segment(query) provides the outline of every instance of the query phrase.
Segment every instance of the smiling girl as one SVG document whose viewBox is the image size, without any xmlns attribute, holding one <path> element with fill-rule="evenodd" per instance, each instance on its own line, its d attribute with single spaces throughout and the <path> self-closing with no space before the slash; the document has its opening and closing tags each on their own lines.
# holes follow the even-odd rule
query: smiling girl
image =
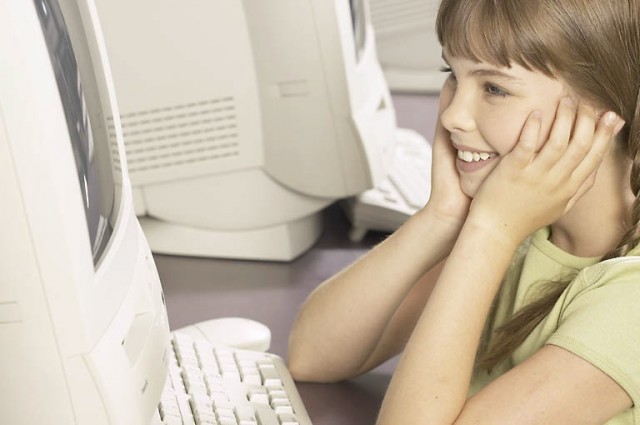
<svg viewBox="0 0 640 425">
<path fill-rule="evenodd" d="M 449 77 L 441 92 L 440 111 L 433 147 L 432 191 L 428 204 L 395 233 L 353 265 L 316 288 L 302 308 L 290 337 L 289 367 L 297 380 L 337 381 L 361 374 L 402 352 L 379 414 L 379 424 L 640 424 L 640 258 L 640 141 L 640 0 L 443 0 L 438 15 L 437 28 Z"/>
</svg>

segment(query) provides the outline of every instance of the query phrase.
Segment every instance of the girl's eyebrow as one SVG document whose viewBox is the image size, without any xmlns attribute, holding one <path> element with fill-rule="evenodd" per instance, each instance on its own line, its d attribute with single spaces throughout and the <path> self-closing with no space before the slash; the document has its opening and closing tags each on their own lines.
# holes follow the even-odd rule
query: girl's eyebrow
<svg viewBox="0 0 640 425">
<path fill-rule="evenodd" d="M 496 77 L 516 81 L 521 80 L 514 76 L 504 72 L 498 70 L 481 68 L 471 71 L 471 76 L 490 77 Z"/>
<path fill-rule="evenodd" d="M 491 77 L 500 78 L 508 80 L 512 82 L 516 82 L 521 81 L 521 79 L 508 73 L 501 71 L 497 69 L 483 68 L 479 68 L 471 71 L 470 74 L 472 76 L 487 77 Z M 445 53 L 444 48 L 441 55 L 443 61 L 448 65 L 449 65 L 446 52 Z"/>
</svg>

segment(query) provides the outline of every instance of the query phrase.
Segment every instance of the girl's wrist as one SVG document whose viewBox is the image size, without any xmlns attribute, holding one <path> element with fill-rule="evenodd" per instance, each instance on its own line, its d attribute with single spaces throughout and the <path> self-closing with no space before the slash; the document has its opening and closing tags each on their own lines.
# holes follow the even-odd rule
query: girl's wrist
<svg viewBox="0 0 640 425">
<path fill-rule="evenodd" d="M 465 228 L 468 228 L 475 233 L 482 233 L 484 238 L 490 243 L 492 242 L 509 250 L 515 251 L 522 242 L 530 233 L 496 214 L 484 214 L 479 211 L 472 208 L 465 222 Z"/>
<path fill-rule="evenodd" d="M 414 220 L 423 222 L 429 229 L 431 236 L 436 238 L 441 239 L 442 243 L 447 243 L 453 246 L 464 224 L 464 219 L 459 217 L 454 216 L 443 213 L 428 203 L 424 208 L 418 211 L 413 218 Z"/>
</svg>

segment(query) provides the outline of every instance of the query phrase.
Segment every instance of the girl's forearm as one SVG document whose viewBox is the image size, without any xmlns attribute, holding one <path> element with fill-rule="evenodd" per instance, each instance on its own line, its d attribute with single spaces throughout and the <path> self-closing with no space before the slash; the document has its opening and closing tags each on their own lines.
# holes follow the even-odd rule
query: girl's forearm
<svg viewBox="0 0 640 425">
<path fill-rule="evenodd" d="M 384 400 L 378 424 L 415 423 L 415 418 L 420 418 L 421 423 L 436 424 L 453 424 L 465 404 L 477 349 L 485 321 L 504 274 L 517 247 L 512 238 L 501 238 L 501 233 L 484 224 L 467 221 L 446 263 L 434 290 L 406 347 Z"/>
<path fill-rule="evenodd" d="M 449 252 L 457 234 L 457 230 L 447 229 L 426 208 L 413 217 L 395 233 L 355 263 L 317 288 L 304 304 L 291 332 L 289 348 L 289 366 L 297 379 L 334 381 L 351 377 L 359 371 L 374 349 L 394 313 L 420 277 L 445 257 Z"/>
</svg>

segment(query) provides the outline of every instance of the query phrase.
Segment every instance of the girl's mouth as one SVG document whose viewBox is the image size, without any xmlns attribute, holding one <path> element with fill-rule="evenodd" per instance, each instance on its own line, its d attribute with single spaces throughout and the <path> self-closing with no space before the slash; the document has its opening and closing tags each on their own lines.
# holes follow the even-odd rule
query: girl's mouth
<svg viewBox="0 0 640 425">
<path fill-rule="evenodd" d="M 484 168 L 493 162 L 493 160 L 499 157 L 498 153 L 480 152 L 474 151 L 458 150 L 458 157 L 456 164 L 458 171 L 464 173 L 473 173 Z"/>
<path fill-rule="evenodd" d="M 468 163 L 472 162 L 476 162 L 483 161 L 490 159 L 496 156 L 496 153 L 480 152 L 474 152 L 468 151 L 458 150 L 458 158 L 463 161 Z"/>
</svg>

